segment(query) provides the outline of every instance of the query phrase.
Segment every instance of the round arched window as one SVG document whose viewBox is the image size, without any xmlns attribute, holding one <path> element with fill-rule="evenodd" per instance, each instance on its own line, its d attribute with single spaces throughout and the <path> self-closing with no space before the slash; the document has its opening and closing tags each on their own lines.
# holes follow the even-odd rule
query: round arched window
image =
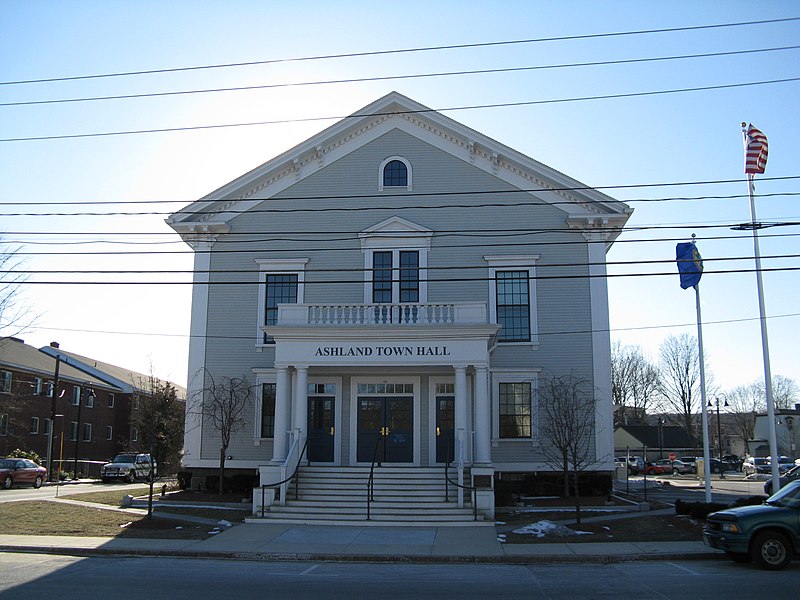
<svg viewBox="0 0 800 600">
<path fill-rule="evenodd" d="M 405 163 L 399 160 L 391 160 L 384 166 L 383 173 L 383 187 L 408 187 L 408 169 Z"/>
</svg>

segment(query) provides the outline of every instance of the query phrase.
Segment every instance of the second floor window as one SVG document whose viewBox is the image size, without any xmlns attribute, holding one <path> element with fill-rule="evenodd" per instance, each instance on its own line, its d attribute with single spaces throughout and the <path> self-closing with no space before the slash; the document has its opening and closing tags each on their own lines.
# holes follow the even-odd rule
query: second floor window
<svg viewBox="0 0 800 600">
<path fill-rule="evenodd" d="M 497 320 L 501 327 L 498 340 L 506 342 L 530 341 L 530 309 L 528 271 L 497 271 L 496 276 L 496 292 Z"/>
<path fill-rule="evenodd" d="M 279 304 L 299 304 L 303 303 L 305 269 L 308 262 L 307 258 L 295 259 L 256 259 L 260 271 L 259 278 L 259 302 L 257 343 L 261 345 L 274 343 L 274 340 L 261 329 L 265 326 L 273 326 L 279 323 Z"/>
<path fill-rule="evenodd" d="M 8 371 L 0 371 L 0 393 L 11 393 L 12 379 L 12 373 Z"/>
<path fill-rule="evenodd" d="M 416 303 L 420 301 L 420 264 L 418 251 L 402 251 L 377 251 L 373 253 L 372 288 L 372 303 Z"/>
<path fill-rule="evenodd" d="M 298 279 L 298 274 L 268 274 L 266 277 L 266 286 L 265 325 L 276 325 L 278 321 L 278 304 L 285 303 L 297 303 Z"/>
<path fill-rule="evenodd" d="M 82 391 L 80 386 L 74 386 L 73 389 L 72 401 L 72 405 L 76 406 L 80 405 L 81 399 L 81 395 Z"/>
</svg>

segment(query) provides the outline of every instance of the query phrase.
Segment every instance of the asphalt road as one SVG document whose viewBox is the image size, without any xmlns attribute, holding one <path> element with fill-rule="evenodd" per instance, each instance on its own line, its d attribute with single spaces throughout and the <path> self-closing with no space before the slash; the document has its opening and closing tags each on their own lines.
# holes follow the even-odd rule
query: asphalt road
<svg viewBox="0 0 800 600">
<path fill-rule="evenodd" d="M 143 595 L 169 599 L 216 600 L 223 598 L 339 598 L 348 599 L 370 597 L 385 600 L 412 598 L 544 598 L 553 600 L 587 598 L 683 600 L 701 597 L 705 600 L 729 600 L 733 598 L 760 598 L 783 599 L 796 598 L 800 562 L 795 562 L 782 572 L 764 572 L 752 566 L 723 561 L 637 562 L 604 565 L 584 564 L 503 565 L 499 564 L 417 564 L 285 562 L 255 562 L 203 559 L 96 557 L 90 558 L 10 553 L 0 555 L 0 596 L 3 600 L 24 599 L 78 598 L 82 600 L 141 599 Z"/>
</svg>

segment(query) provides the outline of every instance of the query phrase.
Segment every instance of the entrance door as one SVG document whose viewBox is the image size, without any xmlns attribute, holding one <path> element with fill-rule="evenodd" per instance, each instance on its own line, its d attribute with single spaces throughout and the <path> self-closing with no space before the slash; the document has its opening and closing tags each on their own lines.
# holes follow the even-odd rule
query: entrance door
<svg viewBox="0 0 800 600">
<path fill-rule="evenodd" d="M 454 449 L 454 415 L 455 401 L 454 396 L 436 396 L 436 463 L 452 462 L 455 458 Z"/>
<path fill-rule="evenodd" d="M 358 397 L 357 438 L 357 462 L 371 463 L 376 454 L 381 461 L 389 463 L 406 463 L 413 462 L 413 397 Z"/>
<path fill-rule="evenodd" d="M 309 462 L 334 462 L 334 414 L 335 398 L 331 396 L 309 396 L 308 401 L 308 443 L 307 454 Z"/>
</svg>

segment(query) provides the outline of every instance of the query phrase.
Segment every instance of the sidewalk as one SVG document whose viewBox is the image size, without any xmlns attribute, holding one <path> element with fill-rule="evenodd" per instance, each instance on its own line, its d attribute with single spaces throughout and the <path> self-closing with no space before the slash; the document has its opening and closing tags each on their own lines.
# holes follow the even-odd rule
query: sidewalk
<svg viewBox="0 0 800 600">
<path fill-rule="evenodd" d="M 707 547 L 701 542 L 635 542 L 510 544 L 499 543 L 494 527 L 430 527 L 320 526 L 257 523 L 237 525 L 206 540 L 176 540 L 0 535 L 0 552 L 37 552 L 86 556 L 109 555 L 135 555 L 220 558 L 269 561 L 286 560 L 382 562 L 471 562 L 504 563 L 587 562 L 606 563 L 643 560 L 675 560 L 721 558 L 723 554 Z"/>
</svg>

